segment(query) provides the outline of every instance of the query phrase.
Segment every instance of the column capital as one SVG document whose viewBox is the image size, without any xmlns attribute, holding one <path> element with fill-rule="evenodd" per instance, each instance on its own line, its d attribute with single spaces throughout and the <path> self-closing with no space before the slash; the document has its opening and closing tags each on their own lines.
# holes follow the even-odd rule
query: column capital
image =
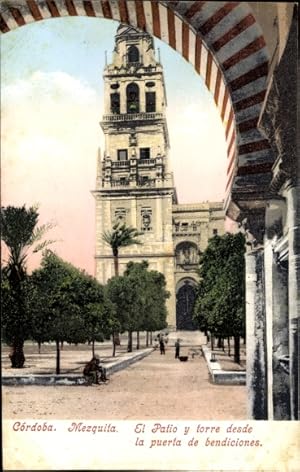
<svg viewBox="0 0 300 472">
<path fill-rule="evenodd" d="M 277 240 L 282 237 L 283 233 L 283 227 L 284 221 L 286 214 L 286 201 L 284 197 L 277 196 L 276 198 L 270 199 L 266 202 L 265 223 L 265 230 L 267 239 L 273 239 L 275 236 Z"/>
<path fill-rule="evenodd" d="M 252 210 L 246 213 L 244 213 L 244 217 L 241 222 L 240 225 L 243 229 L 245 233 L 247 246 L 250 246 L 250 250 L 257 249 L 263 247 L 264 243 L 265 225 L 265 208 L 260 208 L 258 209 Z"/>
</svg>

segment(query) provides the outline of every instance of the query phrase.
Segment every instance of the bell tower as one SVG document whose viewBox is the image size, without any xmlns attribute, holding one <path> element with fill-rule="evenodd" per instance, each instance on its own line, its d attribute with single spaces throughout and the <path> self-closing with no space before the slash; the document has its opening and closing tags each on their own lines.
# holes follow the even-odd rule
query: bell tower
<svg viewBox="0 0 300 472">
<path fill-rule="evenodd" d="M 166 107 L 166 95 L 162 65 L 156 59 L 153 39 L 148 33 L 139 31 L 130 26 L 121 24 L 117 30 L 112 62 L 104 68 L 104 113 L 101 124 L 105 139 L 105 148 L 103 156 L 98 155 L 96 189 L 93 193 L 96 201 L 96 277 L 103 284 L 115 274 L 111 250 L 102 240 L 102 235 L 105 230 L 110 230 L 115 222 L 119 220 L 135 228 L 143 234 L 139 238 L 143 244 L 120 248 L 119 265 L 121 275 L 129 261 L 141 262 L 148 259 L 150 269 L 157 270 L 164 274 L 171 296 L 168 300 L 168 323 L 170 327 L 175 327 L 174 251 L 172 233 L 172 204 L 177 203 L 176 192 L 168 161 L 169 141 L 165 111 Z"/>
</svg>

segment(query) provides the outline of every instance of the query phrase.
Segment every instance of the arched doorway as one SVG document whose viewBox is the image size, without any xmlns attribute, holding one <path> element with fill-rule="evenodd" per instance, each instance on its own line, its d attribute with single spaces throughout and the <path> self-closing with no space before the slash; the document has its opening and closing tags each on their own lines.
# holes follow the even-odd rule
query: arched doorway
<svg viewBox="0 0 300 472">
<path fill-rule="evenodd" d="M 194 304 L 196 296 L 196 283 L 193 279 L 187 278 L 179 282 L 176 292 L 176 330 L 196 330 L 197 326 L 194 322 L 192 318 Z"/>
</svg>

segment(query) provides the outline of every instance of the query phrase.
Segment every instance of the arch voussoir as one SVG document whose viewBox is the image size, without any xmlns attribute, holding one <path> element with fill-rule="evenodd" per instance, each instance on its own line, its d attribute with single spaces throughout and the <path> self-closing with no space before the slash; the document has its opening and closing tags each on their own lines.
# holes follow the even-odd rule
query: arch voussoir
<svg viewBox="0 0 300 472">
<path fill-rule="evenodd" d="M 257 129 L 258 118 L 265 97 L 269 58 L 261 28 L 256 22 L 251 10 L 251 6 L 244 2 L 169 1 L 149 0 L 1 0 L 0 4 L 0 32 L 6 33 L 18 27 L 37 21 L 66 16 L 85 16 L 112 19 L 132 25 L 150 33 L 166 42 L 192 64 L 195 69 L 203 78 L 206 85 L 212 94 L 224 125 L 228 156 L 227 181 L 227 192 L 239 192 L 242 186 L 249 198 L 256 192 L 254 175 L 258 175 L 259 193 L 262 193 L 262 183 L 267 181 L 273 159 L 271 150 L 267 142 Z"/>
</svg>

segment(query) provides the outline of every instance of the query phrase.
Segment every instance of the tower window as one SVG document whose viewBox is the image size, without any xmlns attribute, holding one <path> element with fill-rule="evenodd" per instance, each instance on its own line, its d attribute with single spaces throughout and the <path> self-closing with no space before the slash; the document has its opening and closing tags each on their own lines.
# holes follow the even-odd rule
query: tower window
<svg viewBox="0 0 300 472">
<path fill-rule="evenodd" d="M 155 112 L 156 110 L 156 93 L 154 92 L 146 92 L 146 112 Z"/>
<path fill-rule="evenodd" d="M 115 114 L 119 114 L 120 112 L 120 94 L 118 93 L 113 93 L 110 95 L 111 105 L 111 113 Z"/>
<path fill-rule="evenodd" d="M 187 232 L 188 230 L 188 223 L 186 222 L 182 222 L 181 227 L 181 228 L 183 232 Z"/>
<path fill-rule="evenodd" d="M 139 113 L 139 88 L 137 84 L 133 83 L 132 83 L 127 86 L 126 92 L 127 98 L 127 113 Z"/>
<path fill-rule="evenodd" d="M 152 209 L 150 208 L 144 208 L 142 209 L 141 210 L 141 228 L 142 232 L 152 231 Z"/>
<path fill-rule="evenodd" d="M 126 223 L 126 209 L 124 208 L 116 208 L 115 213 L 115 222 L 120 222 L 121 224 Z"/>
<path fill-rule="evenodd" d="M 141 160 L 150 159 L 150 148 L 141 148 L 140 151 L 140 158 Z"/>
<path fill-rule="evenodd" d="M 128 63 L 138 63 L 139 61 L 139 51 L 137 47 L 132 45 L 132 46 L 129 47 L 128 52 Z"/>
<path fill-rule="evenodd" d="M 143 175 L 145 176 L 140 176 L 139 181 L 139 185 L 144 186 L 148 186 L 149 182 L 149 176 L 147 176 Z"/>
<path fill-rule="evenodd" d="M 213 235 L 217 235 L 218 233 L 218 231 L 215 227 L 213 230 Z"/>
<path fill-rule="evenodd" d="M 137 140 L 136 133 L 132 132 L 129 137 L 129 146 L 136 146 L 137 144 Z"/>
<path fill-rule="evenodd" d="M 122 150 L 118 150 L 118 161 L 123 161 L 128 159 L 128 153 L 127 149 L 120 149 Z"/>
</svg>

